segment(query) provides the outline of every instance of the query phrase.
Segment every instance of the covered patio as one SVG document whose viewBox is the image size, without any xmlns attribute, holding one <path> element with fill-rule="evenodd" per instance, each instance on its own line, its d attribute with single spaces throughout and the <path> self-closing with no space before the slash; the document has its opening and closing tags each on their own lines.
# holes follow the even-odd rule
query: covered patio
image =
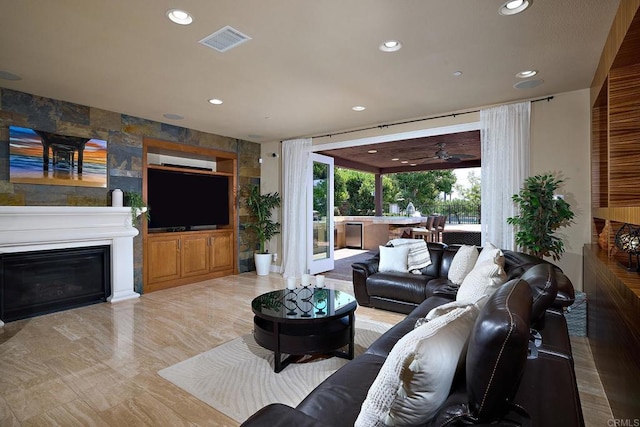
<svg viewBox="0 0 640 427">
<path fill-rule="evenodd" d="M 449 133 L 413 138 L 399 139 L 382 143 L 365 144 L 317 151 L 319 153 L 333 158 L 335 166 L 366 172 L 374 174 L 375 182 L 374 202 L 375 206 L 375 217 L 383 216 L 382 176 L 386 174 L 415 172 L 435 170 L 473 168 L 481 165 L 480 129 L 472 129 Z"/>
<path fill-rule="evenodd" d="M 458 169 L 479 167 L 481 163 L 480 129 L 463 129 L 456 132 L 410 138 L 399 138 L 392 141 L 356 145 L 317 151 L 319 153 L 333 158 L 335 166 L 374 174 L 375 183 L 374 198 L 375 211 L 373 216 L 335 216 L 335 247 L 375 251 L 379 245 L 385 245 L 390 239 L 403 237 L 422 238 L 428 241 L 436 241 L 454 243 L 480 242 L 480 224 L 454 224 L 454 220 L 447 215 L 415 216 L 394 216 L 387 212 L 383 212 L 382 178 L 384 174 L 421 172 L 433 170 Z M 348 242 L 347 230 L 355 226 L 360 227 L 361 233 L 359 243 Z M 435 223 L 431 219 L 441 221 Z"/>
</svg>

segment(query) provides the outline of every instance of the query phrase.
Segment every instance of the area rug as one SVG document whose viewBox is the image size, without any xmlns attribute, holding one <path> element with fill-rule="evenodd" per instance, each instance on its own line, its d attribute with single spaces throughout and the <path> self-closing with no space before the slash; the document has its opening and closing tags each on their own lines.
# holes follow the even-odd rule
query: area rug
<svg viewBox="0 0 640 427">
<path fill-rule="evenodd" d="M 292 363 L 278 374 L 273 372 L 274 357 L 272 352 L 263 348 L 256 344 L 251 334 L 247 334 L 158 372 L 164 378 L 233 419 L 241 423 L 259 409 L 271 403 L 282 403 L 295 407 L 306 395 L 331 374 L 349 361 L 335 357 L 310 357 L 298 363 Z M 356 318 L 355 351 L 356 356 L 360 354 L 374 341 L 392 325 Z"/>
<path fill-rule="evenodd" d="M 586 293 L 579 291 L 575 291 L 574 303 L 565 310 L 564 315 L 566 320 L 569 333 L 570 336 L 578 336 L 583 337 L 587 336 L 586 332 L 587 322 L 587 297 Z"/>
<path fill-rule="evenodd" d="M 334 253 L 334 268 L 331 270 L 323 273 L 326 278 L 341 280 L 352 281 L 352 277 L 353 271 L 352 264 L 358 262 L 362 262 L 367 260 L 374 256 L 377 252 L 372 250 L 362 250 L 346 248 L 336 249 Z"/>
</svg>

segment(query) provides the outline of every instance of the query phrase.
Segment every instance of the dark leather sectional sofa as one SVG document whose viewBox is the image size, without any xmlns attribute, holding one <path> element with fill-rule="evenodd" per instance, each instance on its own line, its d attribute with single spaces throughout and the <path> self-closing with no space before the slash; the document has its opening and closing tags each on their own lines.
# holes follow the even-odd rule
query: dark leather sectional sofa
<svg viewBox="0 0 640 427">
<path fill-rule="evenodd" d="M 435 242 L 428 242 L 427 245 L 432 263 L 421 270 L 421 274 L 389 272 L 378 272 L 379 254 L 366 261 L 353 264 L 353 284 L 355 296 L 359 305 L 385 309 L 408 314 L 426 299 L 436 294 L 454 297 L 458 287 L 448 280 L 448 271 L 454 256 L 461 245 L 447 245 Z M 534 265 L 542 263 L 552 265 L 556 273 L 556 278 L 558 285 L 557 295 L 552 305 L 556 309 L 560 310 L 573 304 L 575 297 L 574 289 L 572 283 L 557 266 L 530 255 L 514 251 L 504 250 L 505 262 L 504 268 L 508 279 L 518 277 L 525 271 Z"/>
<path fill-rule="evenodd" d="M 424 426 L 448 426 L 467 425 L 580 426 L 584 424 L 576 382 L 568 330 L 561 308 L 573 301 L 573 288 L 570 281 L 557 266 L 517 252 L 504 251 L 509 280 L 492 295 L 482 309 L 469 338 L 465 365 L 457 371 L 447 399 L 433 418 Z M 314 390 L 295 408 L 280 404 L 267 405 L 247 420 L 242 426 L 353 426 L 370 387 L 396 342 L 413 329 L 417 320 L 427 315 L 431 309 L 455 299 L 456 288 L 446 279 L 446 273 L 457 248 L 439 244 L 428 244 L 433 265 L 424 269 L 422 275 L 377 272 L 377 256 L 365 263 L 354 264 L 354 287 L 359 304 L 407 312 L 408 316 L 376 340 L 366 351 L 330 376 Z M 396 295 L 384 286 L 398 289 Z"/>
</svg>

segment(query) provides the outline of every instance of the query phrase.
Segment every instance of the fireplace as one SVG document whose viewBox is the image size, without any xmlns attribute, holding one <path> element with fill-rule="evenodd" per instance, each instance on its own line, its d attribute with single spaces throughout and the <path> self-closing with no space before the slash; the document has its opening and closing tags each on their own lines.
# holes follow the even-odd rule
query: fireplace
<svg viewBox="0 0 640 427">
<path fill-rule="evenodd" d="M 0 255 L 0 316 L 5 322 L 47 313 L 105 301 L 110 294 L 110 246 L 91 247 L 15 253 Z"/>
<path fill-rule="evenodd" d="M 31 285 L 21 284 L 18 290 L 11 288 L 17 279 L 13 276 L 2 279 L 3 285 L 0 289 L 0 328 L 4 321 L 30 316 L 30 309 L 25 309 L 20 302 L 7 302 L 4 297 L 11 296 L 20 301 L 23 296 L 17 293 L 33 293 L 30 297 L 38 308 L 37 313 L 61 309 L 44 302 L 45 296 L 59 295 L 60 301 L 55 303 L 66 307 L 102 301 L 113 303 L 140 297 L 134 290 L 133 237 L 139 233 L 132 225 L 130 208 L 102 207 L 40 206 L 0 206 L 0 256 L 3 272 L 8 268 L 19 271 L 9 274 L 31 275 L 30 264 L 38 264 L 46 274 L 44 278 L 30 278 Z M 85 285 L 91 284 L 85 290 L 76 292 L 75 284 L 64 290 L 63 283 L 75 275 Z M 74 256 L 82 258 L 85 262 L 74 262 Z M 89 271 L 84 271 L 85 264 L 90 265 Z M 51 256 L 55 261 L 46 261 Z"/>
</svg>

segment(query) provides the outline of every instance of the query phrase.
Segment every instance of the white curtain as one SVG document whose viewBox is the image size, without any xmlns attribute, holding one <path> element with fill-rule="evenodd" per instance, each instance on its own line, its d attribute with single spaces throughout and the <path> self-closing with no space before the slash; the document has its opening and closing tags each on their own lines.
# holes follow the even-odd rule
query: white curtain
<svg viewBox="0 0 640 427">
<path fill-rule="evenodd" d="M 483 243 L 490 242 L 501 248 L 515 250 L 515 233 L 513 227 L 506 222 L 507 218 L 517 215 L 517 209 L 512 200 L 512 196 L 519 192 L 525 178 L 529 176 L 530 168 L 530 102 L 525 102 L 484 109 L 480 112 L 482 161 L 481 178 L 481 226 Z"/>
<path fill-rule="evenodd" d="M 282 230 L 283 244 L 283 277 L 299 277 L 306 272 L 307 248 L 306 242 L 307 228 L 307 198 L 306 198 L 309 157 L 312 143 L 312 139 L 297 139 L 283 142 L 283 226 Z"/>
</svg>

